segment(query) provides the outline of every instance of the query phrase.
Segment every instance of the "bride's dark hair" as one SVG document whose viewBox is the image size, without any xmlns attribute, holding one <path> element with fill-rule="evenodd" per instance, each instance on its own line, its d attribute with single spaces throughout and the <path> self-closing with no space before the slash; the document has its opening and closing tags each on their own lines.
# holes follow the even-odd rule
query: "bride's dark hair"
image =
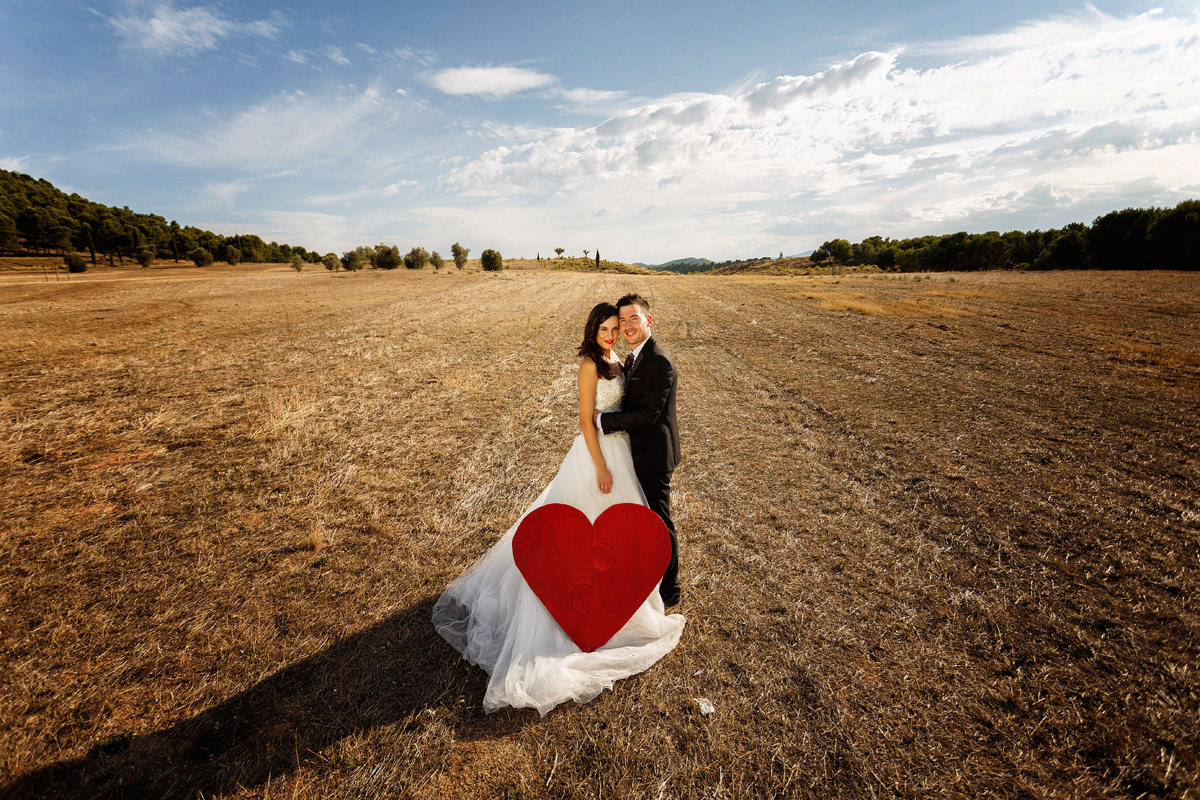
<svg viewBox="0 0 1200 800">
<path fill-rule="evenodd" d="M 618 316 L 618 309 L 610 303 L 602 302 L 594 307 L 589 313 L 585 326 L 583 338 L 578 351 L 578 356 L 590 358 L 596 365 L 598 374 L 601 379 L 611 379 L 615 376 L 613 367 L 604 357 L 604 352 L 596 340 L 601 324 L 609 318 Z"/>
</svg>

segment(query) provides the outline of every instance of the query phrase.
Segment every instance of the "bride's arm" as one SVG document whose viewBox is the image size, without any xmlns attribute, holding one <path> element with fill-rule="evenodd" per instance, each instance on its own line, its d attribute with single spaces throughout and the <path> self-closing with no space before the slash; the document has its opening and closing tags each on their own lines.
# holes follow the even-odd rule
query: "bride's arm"
<svg viewBox="0 0 1200 800">
<path fill-rule="evenodd" d="M 611 491 L 613 482 L 598 442 L 598 436 L 594 421 L 595 399 L 598 377 L 597 366 L 591 358 L 584 358 L 580 365 L 578 375 L 579 407 L 579 420 L 582 434 L 596 469 L 598 486 L 601 492 L 606 494 Z"/>
</svg>

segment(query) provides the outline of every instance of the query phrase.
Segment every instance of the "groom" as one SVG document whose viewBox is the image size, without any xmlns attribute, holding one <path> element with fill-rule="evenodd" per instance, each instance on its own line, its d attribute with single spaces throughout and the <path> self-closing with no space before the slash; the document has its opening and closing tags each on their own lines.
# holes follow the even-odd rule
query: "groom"
<svg viewBox="0 0 1200 800">
<path fill-rule="evenodd" d="M 676 370 L 670 355 L 657 344 L 652 335 L 649 303 L 641 295 L 629 294 L 617 301 L 619 325 L 627 342 L 633 349 L 624 366 L 626 385 L 620 411 L 595 414 L 597 428 L 606 433 L 625 431 L 629 434 L 635 471 L 650 508 L 660 516 L 670 535 L 672 555 L 660 585 L 660 594 L 667 608 L 680 601 L 677 536 L 670 515 L 670 478 L 681 457 L 676 414 Z"/>
</svg>

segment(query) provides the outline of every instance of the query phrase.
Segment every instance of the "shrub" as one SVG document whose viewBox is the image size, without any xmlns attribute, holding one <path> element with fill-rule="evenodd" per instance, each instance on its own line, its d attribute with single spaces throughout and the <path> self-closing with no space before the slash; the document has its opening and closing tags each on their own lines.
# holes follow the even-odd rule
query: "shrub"
<svg viewBox="0 0 1200 800">
<path fill-rule="evenodd" d="M 87 265 L 85 260 L 82 255 L 76 252 L 70 252 L 63 255 L 63 260 L 68 271 L 72 273 L 81 273 L 86 271 Z"/>
<path fill-rule="evenodd" d="M 321 258 L 321 262 L 328 271 L 335 271 L 339 269 L 341 265 L 341 261 L 335 253 L 330 252 L 326 254 Z"/>
<path fill-rule="evenodd" d="M 343 253 L 340 260 L 343 269 L 353 272 L 360 270 L 369 260 L 370 248 L 360 247 L 354 250 Z"/>
<path fill-rule="evenodd" d="M 377 270 L 394 270 L 399 266 L 405 262 L 400 256 L 400 249 L 394 245 L 376 245 L 373 262 Z"/>
<path fill-rule="evenodd" d="M 463 269 L 469 255 L 471 249 L 462 247 L 457 241 L 451 247 L 452 256 L 457 269 Z"/>
<path fill-rule="evenodd" d="M 149 246 L 142 246 L 136 252 L 136 258 L 139 264 L 144 268 L 148 268 L 153 262 L 157 255 L 156 248 Z"/>
<path fill-rule="evenodd" d="M 436 270 L 440 270 L 444 263 L 443 259 L 437 251 L 433 251 L 429 256 L 429 261 Z"/>
<path fill-rule="evenodd" d="M 232 265 L 236 265 L 241 262 L 242 254 L 240 249 L 232 245 L 228 245 L 224 248 L 223 255 L 223 260 Z"/>
<path fill-rule="evenodd" d="M 376 268 L 390 270 L 397 268 L 404 262 L 396 246 L 387 246 L 381 243 L 375 247 L 373 258 L 373 263 Z"/>
<path fill-rule="evenodd" d="M 189 258 L 199 267 L 206 267 L 211 266 L 214 260 L 212 253 L 202 247 L 198 247 L 189 253 Z"/>
<path fill-rule="evenodd" d="M 425 267 L 429 260 L 429 254 L 424 248 L 418 247 L 413 247 L 404 257 L 403 262 L 408 269 L 420 269 Z"/>
<path fill-rule="evenodd" d="M 481 255 L 481 265 L 483 270 L 490 271 L 499 271 L 503 269 L 503 260 L 500 253 L 493 249 L 486 249 Z"/>
<path fill-rule="evenodd" d="M 304 260 L 300 253 L 293 253 L 291 257 L 291 266 L 299 275 L 303 270 Z"/>
</svg>

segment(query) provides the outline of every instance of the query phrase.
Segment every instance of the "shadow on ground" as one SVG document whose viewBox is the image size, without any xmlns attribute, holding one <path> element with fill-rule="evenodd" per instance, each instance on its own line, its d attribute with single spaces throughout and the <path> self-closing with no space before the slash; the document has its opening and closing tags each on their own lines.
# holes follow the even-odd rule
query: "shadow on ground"
<svg viewBox="0 0 1200 800">
<path fill-rule="evenodd" d="M 380 726 L 414 720 L 421 711 L 466 694 L 482 698 L 484 674 L 460 660 L 459 655 L 438 636 L 429 622 L 433 599 L 415 605 L 316 654 L 283 669 L 237 695 L 186 720 L 151 733 L 107 741 L 97 745 L 83 757 L 53 764 L 19 777 L 0 790 L 4 798 L 187 797 L 210 796 L 243 787 L 252 787 L 293 771 L 345 737 Z M 467 734 L 472 738 L 487 738 L 491 724 L 485 721 Z"/>
</svg>

